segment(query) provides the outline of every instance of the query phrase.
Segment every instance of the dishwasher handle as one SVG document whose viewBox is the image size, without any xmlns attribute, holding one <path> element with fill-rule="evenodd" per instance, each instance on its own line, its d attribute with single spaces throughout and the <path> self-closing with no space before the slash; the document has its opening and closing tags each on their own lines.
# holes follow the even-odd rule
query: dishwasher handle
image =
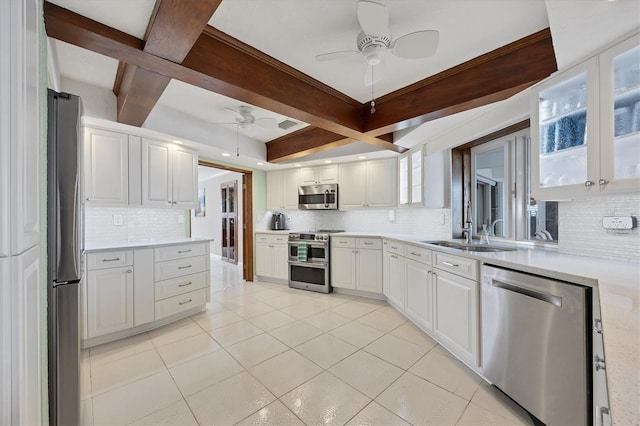
<svg viewBox="0 0 640 426">
<path fill-rule="evenodd" d="M 556 296 L 541 292 L 518 286 L 518 285 L 495 279 L 492 279 L 492 285 L 495 287 L 500 288 L 517 293 L 540 300 L 554 305 L 558 307 L 562 307 L 562 297 Z"/>
</svg>

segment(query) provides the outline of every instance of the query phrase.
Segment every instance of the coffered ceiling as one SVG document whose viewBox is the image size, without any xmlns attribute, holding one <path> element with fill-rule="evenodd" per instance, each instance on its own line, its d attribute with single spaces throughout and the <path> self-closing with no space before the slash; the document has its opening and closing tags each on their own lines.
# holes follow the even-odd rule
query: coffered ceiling
<svg viewBox="0 0 640 426">
<path fill-rule="evenodd" d="M 440 31 L 440 44 L 434 57 L 417 60 L 403 59 L 385 54 L 386 76 L 372 88 L 378 105 L 375 115 L 369 112 L 372 89 L 363 85 L 364 62 L 361 57 L 340 61 L 316 62 L 315 54 L 354 49 L 359 26 L 356 14 L 356 0 L 140 0 L 55 0 L 45 4 L 45 24 L 49 37 L 59 40 L 52 43 L 59 72 L 63 77 L 114 90 L 117 97 L 118 121 L 141 126 L 157 105 L 208 123 L 230 123 L 235 117 L 224 108 L 236 109 L 241 105 L 253 105 L 253 115 L 300 123 L 287 130 L 254 128 L 248 136 L 266 144 L 266 160 L 273 162 L 311 158 L 326 150 L 357 152 L 357 146 L 400 152 L 405 149 L 393 140 L 393 131 L 411 128 L 497 101 L 503 100 L 552 73 L 557 67 L 544 0 L 376 0 L 388 7 L 391 33 L 396 37 L 424 28 Z"/>
</svg>

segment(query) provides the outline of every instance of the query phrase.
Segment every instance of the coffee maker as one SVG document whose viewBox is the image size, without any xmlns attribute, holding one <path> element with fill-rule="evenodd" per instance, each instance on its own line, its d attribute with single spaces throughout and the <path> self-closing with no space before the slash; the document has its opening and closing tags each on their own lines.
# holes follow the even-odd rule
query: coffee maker
<svg viewBox="0 0 640 426">
<path fill-rule="evenodd" d="M 284 214 L 282 213 L 273 213 L 272 217 L 271 228 L 273 230 L 285 230 L 286 228 L 286 218 Z"/>
</svg>

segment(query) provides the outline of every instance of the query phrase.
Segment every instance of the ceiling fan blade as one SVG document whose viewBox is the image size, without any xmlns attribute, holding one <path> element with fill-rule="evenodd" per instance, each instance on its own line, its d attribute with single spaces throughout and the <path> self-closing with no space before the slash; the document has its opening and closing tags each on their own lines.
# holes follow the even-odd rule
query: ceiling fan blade
<svg viewBox="0 0 640 426">
<path fill-rule="evenodd" d="M 361 53 L 353 49 L 348 51 L 341 51 L 333 52 L 317 55 L 315 57 L 316 60 L 320 62 L 336 60 L 345 59 L 356 56 Z"/>
<path fill-rule="evenodd" d="M 233 114 L 238 117 L 242 118 L 243 117 L 240 113 L 239 111 L 229 108 L 226 107 L 223 109 Z"/>
<path fill-rule="evenodd" d="M 278 124 L 276 119 L 274 118 L 259 118 L 255 120 L 255 123 L 258 127 L 270 129 L 274 128 L 278 128 Z"/>
<path fill-rule="evenodd" d="M 384 62 L 380 62 L 380 63 L 374 66 L 370 65 L 367 65 L 364 75 L 364 82 L 365 86 L 371 86 L 383 80 L 385 76 L 386 72 L 386 66 Z"/>
<path fill-rule="evenodd" d="M 429 57 L 435 54 L 439 41 L 439 32 L 434 30 L 424 30 L 407 34 L 397 39 L 392 46 L 391 52 L 395 55 L 399 57 L 411 59 L 417 59 Z"/>
<path fill-rule="evenodd" d="M 357 3 L 357 16 L 361 27 L 365 34 L 373 36 L 381 36 L 389 34 L 389 16 L 387 7 L 381 4 L 375 2 L 364 0 L 362 0 Z"/>
</svg>

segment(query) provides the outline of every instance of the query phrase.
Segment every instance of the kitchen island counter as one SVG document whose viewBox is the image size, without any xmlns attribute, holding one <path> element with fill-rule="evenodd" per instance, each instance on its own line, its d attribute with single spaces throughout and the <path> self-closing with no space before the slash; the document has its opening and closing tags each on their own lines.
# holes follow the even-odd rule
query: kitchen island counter
<svg viewBox="0 0 640 426">
<path fill-rule="evenodd" d="M 97 242 L 91 242 L 85 243 L 83 251 L 84 254 L 121 249 L 130 249 L 150 247 L 160 247 L 180 244 L 201 243 L 214 241 L 210 238 L 196 238 L 184 237 L 182 238 L 159 238 L 136 240 L 117 241 Z"/>
</svg>

